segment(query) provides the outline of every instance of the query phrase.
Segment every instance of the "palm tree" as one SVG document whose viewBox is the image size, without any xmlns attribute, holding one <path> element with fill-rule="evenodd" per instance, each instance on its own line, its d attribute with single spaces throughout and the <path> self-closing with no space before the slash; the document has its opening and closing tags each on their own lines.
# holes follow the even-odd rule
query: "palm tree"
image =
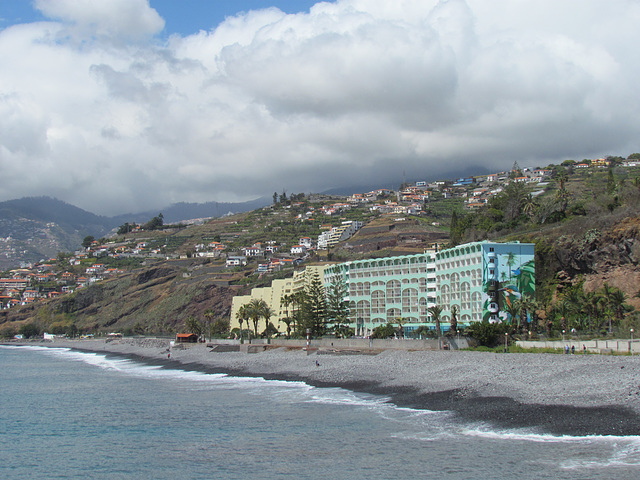
<svg viewBox="0 0 640 480">
<path fill-rule="evenodd" d="M 512 302 L 507 302 L 505 309 L 511 318 L 511 322 L 519 331 L 520 323 L 520 319 L 521 305 L 520 301 L 516 301 Z"/>
<path fill-rule="evenodd" d="M 269 320 L 275 313 L 268 305 L 265 301 L 262 307 L 261 316 L 264 318 L 265 322 L 265 333 L 268 338 L 270 335 L 270 324 Z M 273 327 L 273 330 L 277 330 L 271 323 L 271 327 Z"/>
<path fill-rule="evenodd" d="M 428 308 L 428 311 L 432 318 L 435 323 L 437 335 L 438 339 L 439 339 L 441 335 L 440 322 L 440 317 L 443 310 L 444 309 L 440 306 L 436 305 Z"/>
<path fill-rule="evenodd" d="M 214 311 L 211 309 L 207 309 L 203 314 L 204 316 L 207 320 L 207 325 L 208 329 L 209 339 L 208 341 L 211 341 L 211 321 L 215 315 Z"/>
<path fill-rule="evenodd" d="M 451 310 L 451 323 L 450 330 L 454 333 L 458 332 L 457 331 L 458 316 L 459 310 L 457 305 L 452 305 Z"/>
<path fill-rule="evenodd" d="M 535 312 L 538 308 L 538 303 L 535 299 L 528 295 L 524 294 L 518 301 L 520 309 L 521 319 L 522 320 L 520 323 L 523 328 L 525 323 L 527 324 L 526 327 L 527 330 L 531 330 L 528 319 L 529 315 Z M 532 321 L 533 324 L 533 315 L 531 315 Z"/>
<path fill-rule="evenodd" d="M 243 324 L 244 320 L 248 321 L 249 317 L 249 312 L 247 306 L 247 304 L 240 306 L 236 314 L 240 327 L 240 341 L 242 344 L 243 340 Z"/>
<path fill-rule="evenodd" d="M 529 217 L 530 219 L 534 217 L 537 205 L 532 195 L 533 194 L 528 194 L 525 198 L 522 208 L 523 213 Z"/>
<path fill-rule="evenodd" d="M 591 330 L 597 329 L 597 319 L 600 313 L 600 305 L 603 298 L 595 292 L 589 292 L 585 294 L 585 312 L 589 320 L 588 325 Z"/>
<path fill-rule="evenodd" d="M 619 289 L 615 289 L 611 296 L 611 308 L 617 320 L 619 321 L 623 318 L 626 305 L 627 295 L 623 291 Z"/>
<path fill-rule="evenodd" d="M 254 332 L 256 339 L 258 336 L 258 324 L 260 319 L 264 314 L 267 309 L 269 309 L 268 304 L 264 300 L 260 299 L 253 299 L 247 304 L 248 314 L 249 318 L 252 320 L 254 328 Z"/>
<path fill-rule="evenodd" d="M 298 321 L 301 313 L 302 308 L 305 303 L 306 295 L 304 290 L 301 290 L 292 294 L 291 293 L 291 297 L 293 308 L 292 314 L 293 322 L 293 330 L 296 331 L 300 326 Z"/>
<path fill-rule="evenodd" d="M 608 319 L 609 323 L 609 333 L 613 332 L 612 331 L 612 298 L 614 293 L 614 289 L 606 282 L 604 282 L 601 292 L 601 297 L 602 295 L 603 302 Z"/>
<path fill-rule="evenodd" d="M 203 333 L 201 324 L 200 323 L 195 317 L 191 316 L 189 316 L 185 321 L 185 327 L 190 331 L 188 332 L 193 333 L 197 335 L 199 341 L 200 337 Z"/>
</svg>

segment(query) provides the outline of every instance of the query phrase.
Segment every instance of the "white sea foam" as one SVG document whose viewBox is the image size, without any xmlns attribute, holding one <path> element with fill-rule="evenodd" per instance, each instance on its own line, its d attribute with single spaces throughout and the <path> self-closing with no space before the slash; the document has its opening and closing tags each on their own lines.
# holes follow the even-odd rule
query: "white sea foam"
<svg viewBox="0 0 640 480">
<path fill-rule="evenodd" d="M 483 425 L 471 428 L 467 427 L 461 430 L 462 434 L 469 436 L 481 437 L 489 439 L 536 442 L 545 443 L 590 443 L 595 441 L 608 443 L 619 442 L 637 442 L 640 446 L 640 436 L 617 436 L 595 435 L 581 436 L 561 435 L 543 434 L 525 429 L 497 430 Z"/>
<path fill-rule="evenodd" d="M 446 415 L 446 412 L 434 412 L 403 407 L 398 407 L 390 402 L 390 398 L 354 392 L 341 388 L 318 388 L 299 381 L 268 380 L 261 377 L 243 377 L 224 374 L 214 374 L 176 368 L 165 368 L 159 365 L 149 365 L 126 358 L 120 358 L 101 353 L 77 351 L 67 348 L 28 346 L 15 348 L 25 348 L 49 355 L 83 363 L 106 370 L 118 372 L 130 376 L 169 381 L 179 381 L 182 388 L 244 389 L 248 394 L 264 395 L 267 388 L 269 396 L 281 402 L 293 403 L 304 402 L 331 405 L 342 405 L 350 407 L 362 407 L 373 411 L 383 418 L 404 423 L 409 419 L 429 415 Z"/>
<path fill-rule="evenodd" d="M 591 446 L 595 444 L 600 444 L 598 457 L 585 458 L 573 457 L 560 463 L 560 469 L 567 470 L 596 469 L 611 467 L 617 467 L 640 466 L 640 436 L 587 435 L 581 436 L 541 434 L 524 430 L 495 430 L 486 427 L 466 428 L 460 432 L 464 435 L 502 441 L 507 441 L 511 443 L 515 441 L 541 443 L 553 443 L 578 446 Z"/>
</svg>

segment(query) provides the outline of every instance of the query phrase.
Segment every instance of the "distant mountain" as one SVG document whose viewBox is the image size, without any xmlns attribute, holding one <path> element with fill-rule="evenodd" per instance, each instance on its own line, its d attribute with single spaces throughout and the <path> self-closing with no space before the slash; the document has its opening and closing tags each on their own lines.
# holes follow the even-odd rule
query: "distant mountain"
<svg viewBox="0 0 640 480">
<path fill-rule="evenodd" d="M 47 223 L 55 223 L 66 229 L 87 231 L 87 234 L 98 234 L 111 226 L 112 221 L 109 217 L 99 216 L 54 198 L 43 196 L 41 197 L 26 197 L 19 199 L 0 202 L 0 221 L 7 220 L 16 221 L 22 219 Z M 5 226 L 0 224 L 0 236 L 6 236 L 11 233 L 4 231 Z"/>
<path fill-rule="evenodd" d="M 270 199 L 262 198 L 247 202 L 233 203 L 224 202 L 190 203 L 178 203 L 157 211 L 126 214 L 110 217 L 97 215 L 54 198 L 44 197 L 30 197 L 0 202 L 0 270 L 18 267 L 26 263 L 31 263 L 54 257 L 60 252 L 77 250 L 85 236 L 102 237 L 125 222 L 145 223 L 161 212 L 166 223 L 174 223 L 197 218 L 220 217 L 230 212 L 239 213 L 254 210 L 270 203 Z"/>
<path fill-rule="evenodd" d="M 242 213 L 260 208 L 270 204 L 272 200 L 262 197 L 257 199 L 245 202 L 222 202 L 188 203 L 182 202 L 154 211 L 143 212 L 135 214 L 129 214 L 119 215 L 112 218 L 118 226 L 126 222 L 130 222 L 143 223 L 162 212 L 165 223 L 178 223 L 182 221 L 199 218 L 221 217 L 229 213 Z"/>
</svg>

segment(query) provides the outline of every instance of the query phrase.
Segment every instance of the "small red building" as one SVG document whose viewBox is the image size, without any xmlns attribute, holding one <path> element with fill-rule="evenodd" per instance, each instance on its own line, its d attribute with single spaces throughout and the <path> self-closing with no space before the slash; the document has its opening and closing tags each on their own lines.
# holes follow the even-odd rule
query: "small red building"
<svg viewBox="0 0 640 480">
<path fill-rule="evenodd" d="M 198 335 L 197 335 L 193 333 L 180 333 L 176 334 L 176 343 L 197 343 L 198 339 Z"/>
</svg>

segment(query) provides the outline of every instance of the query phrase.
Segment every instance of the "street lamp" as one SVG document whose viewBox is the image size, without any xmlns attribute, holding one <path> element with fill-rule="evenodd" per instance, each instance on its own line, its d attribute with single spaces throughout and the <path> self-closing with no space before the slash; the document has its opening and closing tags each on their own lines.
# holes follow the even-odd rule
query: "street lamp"
<svg viewBox="0 0 640 480">
<path fill-rule="evenodd" d="M 505 332 L 505 353 L 507 353 L 508 343 L 508 332 Z"/>
<path fill-rule="evenodd" d="M 630 330 L 631 337 L 630 350 L 632 357 L 633 355 L 633 336 L 634 330 L 632 327 Z"/>
<path fill-rule="evenodd" d="M 564 344 L 565 341 L 565 330 L 562 330 L 562 336 L 563 334 L 562 340 Z"/>
</svg>

